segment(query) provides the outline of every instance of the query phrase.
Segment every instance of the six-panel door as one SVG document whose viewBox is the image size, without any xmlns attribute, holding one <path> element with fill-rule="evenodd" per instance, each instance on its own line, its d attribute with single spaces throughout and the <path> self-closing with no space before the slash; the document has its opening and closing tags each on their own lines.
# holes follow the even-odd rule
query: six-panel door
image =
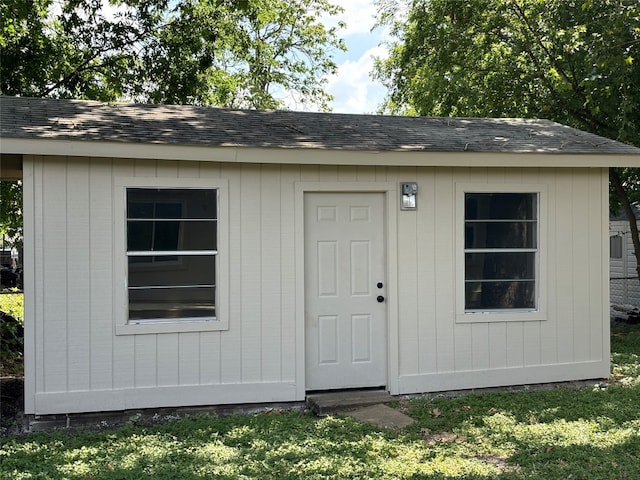
<svg viewBox="0 0 640 480">
<path fill-rule="evenodd" d="M 386 386 L 386 356 L 387 316 L 385 290 L 384 195 L 376 193 L 306 193 L 305 198 L 305 285 L 306 390 L 317 390 Z"/>
</svg>

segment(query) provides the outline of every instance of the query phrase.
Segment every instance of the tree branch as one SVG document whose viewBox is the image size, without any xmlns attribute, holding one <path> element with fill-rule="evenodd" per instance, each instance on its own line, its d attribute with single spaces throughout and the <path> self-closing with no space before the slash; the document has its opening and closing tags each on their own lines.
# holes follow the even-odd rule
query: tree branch
<svg viewBox="0 0 640 480">
<path fill-rule="evenodd" d="M 574 76 L 572 79 L 562 66 L 554 58 L 551 51 L 544 45 L 538 33 L 533 27 L 522 7 L 514 0 L 511 4 L 515 15 L 519 17 L 526 27 L 534 43 L 540 47 L 551 64 L 571 87 L 571 89 L 581 100 L 584 105 L 587 100 L 585 95 L 576 81 Z M 587 127 L 593 133 L 611 132 L 608 125 L 602 122 L 586 110 L 577 110 L 569 105 L 565 98 L 557 91 L 548 77 L 544 73 L 540 73 L 540 78 L 547 86 L 554 97 L 570 115 Z M 530 48 L 525 48 L 525 51 L 539 72 L 544 72 L 543 67 Z"/>
</svg>

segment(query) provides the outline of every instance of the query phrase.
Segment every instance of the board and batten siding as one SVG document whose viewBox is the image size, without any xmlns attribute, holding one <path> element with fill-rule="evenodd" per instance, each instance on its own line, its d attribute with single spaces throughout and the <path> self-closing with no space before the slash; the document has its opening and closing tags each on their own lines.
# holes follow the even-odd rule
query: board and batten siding
<svg viewBox="0 0 640 480">
<path fill-rule="evenodd" d="M 281 401 L 295 400 L 295 288 L 293 246 L 293 183 L 300 180 L 301 170 L 297 167 L 262 166 L 141 160 L 50 157 L 29 157 L 24 166 L 25 205 L 33 209 L 33 217 L 25 217 L 25 247 L 34 255 L 26 267 L 27 330 L 28 346 L 34 362 L 27 365 L 27 389 L 36 394 L 26 396 L 28 413 L 55 413 L 186 405 Z M 217 179 L 223 176 L 228 180 L 228 212 L 237 221 L 229 222 L 229 238 L 230 252 L 225 252 L 233 266 L 229 273 L 229 330 L 220 331 L 127 335 L 115 335 L 113 326 L 119 311 L 113 304 L 117 285 L 115 270 L 123 265 L 114 242 L 114 229 L 125 213 L 113 211 L 114 180 L 120 177 L 145 177 Z"/>
<path fill-rule="evenodd" d="M 418 210 L 414 212 L 399 212 L 398 225 L 399 313 L 399 392 L 431 391 L 557 381 L 569 379 L 607 377 L 609 372 L 608 287 L 607 283 L 608 249 L 606 229 L 607 207 L 607 175 L 598 169 L 549 169 L 417 168 L 398 171 L 398 181 L 417 181 L 419 188 Z M 456 322 L 455 294 L 463 274 L 456 266 L 456 235 L 462 227 L 462 220 L 456 217 L 456 184 L 501 186 L 543 185 L 546 208 L 539 213 L 545 251 L 541 251 L 543 277 L 540 284 L 546 295 L 546 313 L 542 321 L 490 321 Z"/>
<path fill-rule="evenodd" d="M 355 183 L 396 185 L 404 181 L 417 181 L 419 188 L 417 211 L 398 211 L 397 197 L 390 203 L 396 214 L 387 216 L 387 237 L 394 239 L 386 261 L 391 294 L 398 296 L 388 303 L 398 311 L 389 312 L 390 353 L 388 387 L 394 394 L 552 381 L 607 376 L 609 367 L 608 324 L 602 317 L 608 312 L 607 171 L 599 169 L 470 168 L 245 164 L 204 162 L 27 156 L 24 161 L 26 308 L 26 413 L 61 413 L 153 407 L 303 400 L 304 396 L 303 312 L 297 310 L 304 280 L 299 278 L 301 253 L 296 238 L 297 185 L 322 183 L 337 191 Z M 124 286 L 117 283 L 116 269 L 122 266 L 113 231 L 125 212 L 112 211 L 115 180 L 121 177 L 219 179 L 228 182 L 228 233 L 229 252 L 228 301 L 228 330 L 217 331 L 126 335 L 115 335 L 114 322 L 118 321 L 114 292 Z M 546 320 L 456 323 L 456 236 L 461 228 L 456 213 L 456 189 L 458 184 L 499 185 L 537 184 L 545 186 L 545 257 Z"/>
</svg>

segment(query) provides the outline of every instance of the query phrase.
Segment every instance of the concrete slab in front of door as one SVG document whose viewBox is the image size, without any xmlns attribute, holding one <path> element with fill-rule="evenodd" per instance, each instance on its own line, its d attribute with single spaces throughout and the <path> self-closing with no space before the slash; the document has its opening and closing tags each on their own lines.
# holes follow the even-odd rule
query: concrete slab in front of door
<svg viewBox="0 0 640 480">
<path fill-rule="evenodd" d="M 377 426 L 389 429 L 401 429 L 411 425 L 414 423 L 414 419 L 392 408 L 382 404 L 374 405 L 347 412 L 346 414 L 363 422 L 367 422 Z"/>
<path fill-rule="evenodd" d="M 321 416 L 347 411 L 378 404 L 383 404 L 395 400 L 388 392 L 380 390 L 355 390 L 353 391 L 346 391 L 319 393 L 308 395 L 306 400 L 309 407 L 316 415 Z"/>
<path fill-rule="evenodd" d="M 383 390 L 355 390 L 314 394 L 307 396 L 307 404 L 317 416 L 322 416 L 332 414 L 343 414 L 380 427 L 394 429 L 401 429 L 414 423 L 413 419 L 402 413 L 385 405 L 395 398 Z"/>
</svg>

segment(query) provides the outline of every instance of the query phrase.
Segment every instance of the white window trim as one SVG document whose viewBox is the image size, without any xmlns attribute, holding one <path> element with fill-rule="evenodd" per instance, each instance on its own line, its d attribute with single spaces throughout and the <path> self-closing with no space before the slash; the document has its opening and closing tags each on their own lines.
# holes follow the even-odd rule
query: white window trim
<svg viewBox="0 0 640 480">
<path fill-rule="evenodd" d="M 547 186 L 538 184 L 483 184 L 457 183 L 455 194 L 455 240 L 455 279 L 455 313 L 456 323 L 510 322 L 515 321 L 540 321 L 547 320 L 548 277 L 547 260 L 547 224 L 548 220 L 547 193 Z M 538 255 L 536 269 L 536 302 L 537 308 L 533 310 L 511 309 L 506 310 L 466 311 L 465 306 L 465 193 L 536 193 L 538 198 Z"/>
<path fill-rule="evenodd" d="M 114 221 L 113 253 L 114 283 L 114 327 L 116 335 L 175 333 L 229 330 L 229 224 L 228 181 L 224 179 L 171 178 L 127 177 L 114 179 L 113 203 Z M 148 323 L 128 323 L 128 306 L 127 275 L 128 269 L 126 239 L 126 188 L 209 188 L 218 190 L 218 213 L 217 226 L 218 230 L 216 263 L 216 318 L 212 320 L 201 320 L 193 321 L 183 320 Z"/>
</svg>

